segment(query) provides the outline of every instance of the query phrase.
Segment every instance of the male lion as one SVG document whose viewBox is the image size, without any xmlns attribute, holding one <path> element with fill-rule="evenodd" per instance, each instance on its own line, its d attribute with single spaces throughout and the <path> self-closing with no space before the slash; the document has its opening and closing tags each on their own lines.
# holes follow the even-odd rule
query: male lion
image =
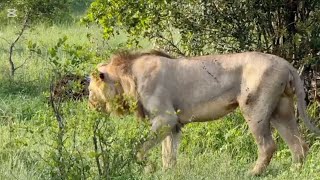
<svg viewBox="0 0 320 180">
<path fill-rule="evenodd" d="M 222 117 L 239 107 L 243 114 L 251 132 L 254 137 L 258 147 L 258 159 L 251 173 L 255 175 L 261 174 L 266 168 L 269 163 L 276 148 L 270 128 L 271 124 L 276 128 L 291 150 L 294 162 L 302 162 L 308 151 L 308 146 L 299 134 L 294 109 L 294 93 L 296 94 L 299 114 L 304 121 L 307 127 L 315 133 L 320 134 L 319 130 L 311 124 L 306 112 L 306 106 L 304 100 L 305 96 L 302 82 L 295 68 L 285 60 L 274 55 L 255 52 L 250 52 L 231 54 L 203 56 L 190 58 L 172 59 L 169 55 L 154 51 L 150 53 L 133 53 L 125 52 L 114 55 L 109 63 L 98 65 L 99 75 L 92 75 L 89 87 L 89 102 L 93 106 L 110 112 L 109 102 L 116 96 L 130 95 L 138 101 L 138 114 L 143 117 L 147 116 L 150 120 L 152 125 L 151 129 L 158 134 L 157 138 L 147 140 L 137 155 L 139 159 L 143 158 L 148 150 L 162 140 L 163 166 L 167 168 L 173 166 L 176 162 L 179 128 L 186 123 L 209 121 Z"/>
</svg>

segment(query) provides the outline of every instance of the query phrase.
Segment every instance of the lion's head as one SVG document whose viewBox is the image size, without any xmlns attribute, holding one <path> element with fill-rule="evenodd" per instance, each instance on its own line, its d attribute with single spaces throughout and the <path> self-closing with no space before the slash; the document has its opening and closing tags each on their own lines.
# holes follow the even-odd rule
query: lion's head
<svg viewBox="0 0 320 180">
<path fill-rule="evenodd" d="M 121 86 L 117 80 L 110 78 L 110 77 L 106 71 L 105 72 L 104 67 L 107 64 L 103 64 L 98 66 L 98 71 L 95 72 L 91 74 L 90 79 L 90 83 L 88 88 L 89 90 L 89 106 L 98 110 L 105 112 L 110 112 L 114 110 L 116 109 L 111 107 L 113 102 L 114 102 L 122 96 L 122 90 Z"/>
<path fill-rule="evenodd" d="M 90 83 L 88 88 L 89 90 L 89 106 L 94 108 L 100 111 L 111 113 L 115 113 L 117 115 L 123 115 L 129 113 L 132 109 L 132 103 L 134 106 L 134 103 L 128 101 L 135 99 L 135 83 L 132 77 L 126 74 L 122 73 L 124 70 L 120 71 L 119 66 L 120 66 L 119 62 L 118 56 L 111 59 L 110 63 L 106 64 L 101 64 L 97 66 L 97 71 L 91 74 L 90 79 Z M 124 66 L 123 63 L 121 66 Z"/>
<path fill-rule="evenodd" d="M 89 87 L 89 105 L 99 110 L 107 112 L 114 112 L 118 115 L 122 115 L 130 112 L 134 109 L 139 117 L 143 117 L 145 116 L 142 105 L 140 104 L 136 90 L 136 81 L 134 76 L 131 71 L 134 60 L 142 56 L 148 55 L 168 57 L 172 57 L 162 52 L 153 50 L 147 53 L 133 53 L 126 51 L 122 51 L 112 56 L 111 60 L 107 63 L 99 64 L 97 67 L 97 71 L 91 74 L 90 82 Z"/>
</svg>

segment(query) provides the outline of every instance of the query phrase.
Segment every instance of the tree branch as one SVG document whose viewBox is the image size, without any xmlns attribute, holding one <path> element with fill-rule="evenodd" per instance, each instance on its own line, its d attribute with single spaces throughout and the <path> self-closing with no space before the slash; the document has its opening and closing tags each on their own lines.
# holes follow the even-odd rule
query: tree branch
<svg viewBox="0 0 320 180">
<path fill-rule="evenodd" d="M 58 131 L 58 137 L 57 141 L 58 145 L 57 144 L 58 156 L 58 166 L 59 172 L 61 177 L 65 177 L 65 169 L 64 165 L 63 152 L 62 152 L 64 147 L 63 144 L 64 143 L 63 139 L 65 131 L 65 124 L 62 116 L 60 113 L 60 104 L 57 105 L 55 101 L 56 101 L 54 97 L 54 85 L 53 80 L 52 83 L 50 85 L 50 104 L 54 112 L 56 119 L 58 123 L 59 130 Z"/>
<path fill-rule="evenodd" d="M 182 56 L 186 56 L 184 52 L 182 52 L 178 46 L 177 48 L 177 45 L 173 43 L 174 42 L 164 37 L 164 36 L 160 34 L 156 35 L 159 37 L 157 38 L 160 38 L 164 40 L 168 43 L 170 43 L 168 44 L 176 50 L 176 54 L 177 53 Z"/>
<path fill-rule="evenodd" d="M 98 145 L 97 132 L 100 121 L 100 119 L 97 123 L 97 120 L 94 124 L 93 131 L 93 141 L 95 154 L 95 158 L 98 170 L 99 176 L 102 177 L 102 171 L 100 162 L 99 158 L 98 149 Z"/>
<path fill-rule="evenodd" d="M 9 50 L 9 62 L 11 69 L 11 76 L 13 79 L 16 70 L 15 65 L 13 61 L 13 54 L 14 48 L 16 44 L 22 36 L 25 31 L 26 30 L 28 26 L 29 16 L 27 13 L 26 16 L 24 20 L 23 26 L 15 40 L 11 43 Z"/>
</svg>

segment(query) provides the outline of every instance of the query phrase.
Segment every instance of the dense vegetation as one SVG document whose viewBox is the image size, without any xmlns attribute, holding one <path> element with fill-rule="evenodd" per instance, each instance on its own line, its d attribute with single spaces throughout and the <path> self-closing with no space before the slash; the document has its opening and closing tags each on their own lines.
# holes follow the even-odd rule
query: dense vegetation
<svg viewBox="0 0 320 180">
<path fill-rule="evenodd" d="M 320 173 L 320 139 L 312 135 L 301 125 L 301 129 L 311 148 L 306 163 L 298 170 L 291 166 L 290 152 L 276 132 L 274 134 L 278 146 L 278 150 L 268 170 L 260 177 L 251 177 L 246 173 L 256 158 L 256 146 L 239 111 L 233 113 L 222 119 L 215 122 L 192 124 L 185 127 L 179 150 L 180 154 L 176 168 L 165 172 L 161 170 L 160 148 L 153 150 L 148 160 L 156 168 L 154 173 L 146 173 L 143 167 L 152 165 L 137 162 L 135 156 L 137 147 L 148 135 L 149 130 L 146 124 L 138 121 L 132 116 L 118 118 L 92 111 L 87 108 L 86 97 L 82 100 L 63 99 L 59 96 L 51 98 L 51 85 L 66 75 L 74 74 L 82 77 L 90 72 L 98 62 L 104 61 L 115 51 L 120 48 L 148 49 L 152 46 L 158 47 L 178 56 L 185 56 L 205 54 L 217 52 L 232 52 L 256 50 L 274 53 L 295 62 L 296 67 L 318 64 L 320 50 L 319 5 L 318 0 L 298 1 L 290 0 L 270 1 L 185 1 L 178 3 L 174 1 L 124 1 L 120 0 L 94 1 L 82 22 L 88 23 L 87 27 L 79 22 L 79 18 L 89 5 L 88 1 L 78 0 L 43 1 L 37 0 L 14 0 L 0 3 L 0 50 L 0 179 L 291 179 L 317 179 Z M 309 115 L 318 116 L 318 104 L 315 100 L 309 107 Z M 7 8 L 17 8 L 17 17 L 7 17 Z M 71 94 L 79 89 L 79 83 L 71 84 Z M 88 22 L 98 22 L 98 26 Z M 15 70 L 12 74 L 12 62 Z"/>
</svg>

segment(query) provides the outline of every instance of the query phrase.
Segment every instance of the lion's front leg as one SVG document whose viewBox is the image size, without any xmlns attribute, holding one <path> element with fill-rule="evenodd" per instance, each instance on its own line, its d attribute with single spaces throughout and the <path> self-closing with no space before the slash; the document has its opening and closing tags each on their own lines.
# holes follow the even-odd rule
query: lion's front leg
<svg viewBox="0 0 320 180">
<path fill-rule="evenodd" d="M 167 114 L 163 115 L 159 115 L 152 119 L 152 126 L 151 130 L 155 133 L 155 135 L 151 137 L 151 138 L 144 142 L 141 148 L 138 152 L 137 156 L 138 160 L 142 161 L 145 157 L 148 151 L 167 137 L 171 137 L 173 130 L 175 130 L 177 123 L 177 116 L 174 114 Z M 170 142 L 167 144 L 171 147 L 172 146 Z M 169 151 L 170 148 L 165 148 Z M 178 138 L 173 138 L 176 139 Z M 173 153 L 168 153 L 171 154 Z"/>
<path fill-rule="evenodd" d="M 138 161 L 143 161 L 146 157 L 146 155 L 150 149 L 151 149 L 165 138 L 170 132 L 171 131 L 162 131 L 161 133 L 157 133 L 149 139 L 145 141 L 142 145 L 142 146 L 139 150 L 137 154 L 137 157 Z"/>
<path fill-rule="evenodd" d="M 180 132 L 178 132 L 175 128 L 162 142 L 162 156 L 163 168 L 166 169 L 173 167 L 176 163 L 177 160 L 178 146 L 179 141 L 180 137 Z"/>
</svg>

